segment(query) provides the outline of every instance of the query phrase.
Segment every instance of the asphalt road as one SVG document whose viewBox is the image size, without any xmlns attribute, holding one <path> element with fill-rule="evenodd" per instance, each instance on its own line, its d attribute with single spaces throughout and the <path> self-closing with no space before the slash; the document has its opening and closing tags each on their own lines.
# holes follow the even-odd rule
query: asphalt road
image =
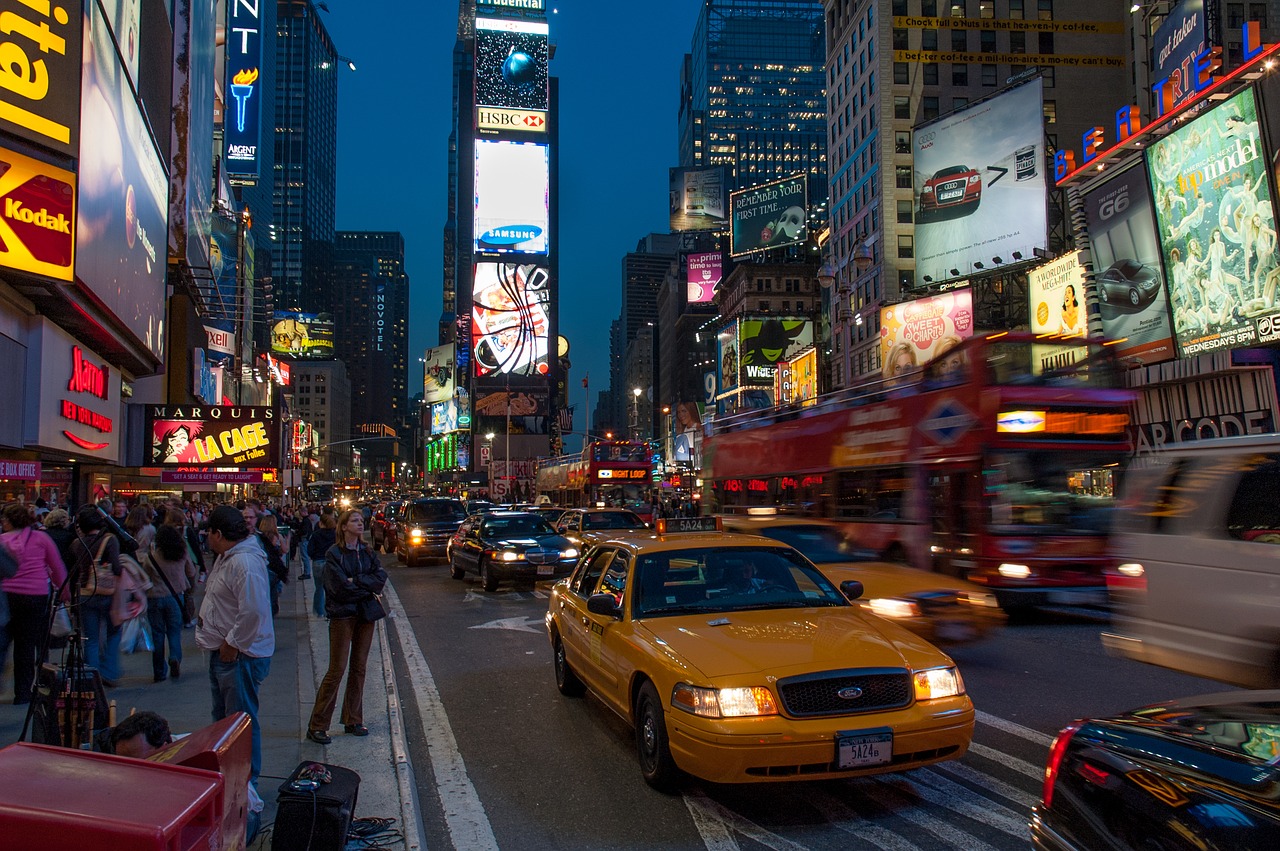
<svg viewBox="0 0 1280 851">
<path fill-rule="evenodd" d="M 395 589 L 392 641 L 428 848 L 473 851 L 489 849 L 779 849 L 1007 849 L 1028 847 L 1027 816 L 1039 797 L 1043 765 L 1053 733 L 1076 717 L 1117 711 L 1169 698 L 1227 690 L 1220 684 L 1106 656 L 1098 639 L 1106 620 L 1102 613 L 1050 611 L 973 645 L 952 650 L 980 716 L 972 748 L 962 760 L 907 773 L 844 781 L 715 786 L 691 780 L 678 795 L 664 795 L 651 790 L 640 777 L 630 728 L 594 698 L 567 699 L 557 693 L 543 620 L 547 605 L 547 585 L 485 593 L 474 579 L 452 581 L 444 564 L 409 569 L 385 556 Z"/>
</svg>

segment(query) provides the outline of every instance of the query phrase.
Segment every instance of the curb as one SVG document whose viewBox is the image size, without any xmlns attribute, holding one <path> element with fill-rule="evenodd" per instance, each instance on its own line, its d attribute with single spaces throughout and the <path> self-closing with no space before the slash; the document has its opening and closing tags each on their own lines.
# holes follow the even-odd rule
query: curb
<svg viewBox="0 0 1280 851">
<path fill-rule="evenodd" d="M 382 655 L 384 676 L 387 693 L 389 724 L 392 742 L 392 753 L 401 802 L 401 829 L 407 851 L 418 851 L 425 848 L 422 839 L 424 832 L 415 776 L 409 754 L 400 700 L 386 622 L 396 614 L 392 610 L 379 626 L 378 633 Z M 393 585 L 389 578 L 387 586 Z"/>
</svg>

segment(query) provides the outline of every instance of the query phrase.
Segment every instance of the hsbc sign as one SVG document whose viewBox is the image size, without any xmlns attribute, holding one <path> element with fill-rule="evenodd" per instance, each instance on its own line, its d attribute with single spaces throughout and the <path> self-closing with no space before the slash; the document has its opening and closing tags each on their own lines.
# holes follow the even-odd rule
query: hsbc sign
<svg viewBox="0 0 1280 851">
<path fill-rule="evenodd" d="M 533 110 L 491 107 L 476 107 L 476 122 L 477 130 L 488 135 L 495 135 L 501 132 L 511 132 L 545 134 L 547 130 L 547 112 L 543 110 Z"/>
</svg>

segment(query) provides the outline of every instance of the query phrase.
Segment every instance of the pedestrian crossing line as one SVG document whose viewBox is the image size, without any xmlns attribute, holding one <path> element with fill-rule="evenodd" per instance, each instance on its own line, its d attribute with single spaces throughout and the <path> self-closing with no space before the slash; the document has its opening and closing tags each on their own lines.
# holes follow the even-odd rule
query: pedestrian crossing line
<svg viewBox="0 0 1280 851">
<path fill-rule="evenodd" d="M 827 792 L 816 791 L 806 797 L 814 805 L 826 820 L 829 825 L 871 844 L 884 851 L 920 851 L 919 846 L 898 834 L 863 818 L 857 811 Z"/>
<path fill-rule="evenodd" d="M 954 778 L 964 780 L 1029 809 L 1039 802 L 1038 797 L 972 768 L 961 762 L 953 761 L 939 765 L 932 766 L 927 770 L 939 773 L 950 774 Z"/>
<path fill-rule="evenodd" d="M 968 753 L 973 754 L 999 763 L 1014 771 L 1039 781 L 1043 781 L 1044 773 L 1043 767 L 1037 766 L 992 748 L 974 742 L 969 745 Z"/>
<path fill-rule="evenodd" d="M 975 717 L 978 722 L 1032 742 L 1047 748 L 1052 746 L 1053 737 L 1008 720 L 980 711 L 975 711 Z"/>
<path fill-rule="evenodd" d="M 914 787 L 913 792 L 923 799 L 952 811 L 1000 830 L 1010 835 L 1028 838 L 1026 816 L 978 794 L 960 784 L 932 772 L 924 771 L 903 776 L 901 780 Z"/>
<path fill-rule="evenodd" d="M 993 846 L 943 820 L 916 807 L 908 794 L 893 785 L 892 781 L 880 780 L 859 789 L 868 797 L 883 808 L 919 827 L 943 842 L 950 848 L 963 849 L 967 851 L 998 851 Z"/>
<path fill-rule="evenodd" d="M 708 851 L 735 851 L 740 847 L 731 834 L 736 832 L 774 851 L 809 851 L 806 847 L 776 834 L 737 814 L 702 794 L 688 794 L 683 798 L 701 833 L 703 824 L 708 820 L 719 822 L 724 832 L 722 836 L 718 830 L 713 829 L 711 833 L 703 833 L 703 839 Z"/>
<path fill-rule="evenodd" d="M 705 796 L 696 796 L 699 800 L 695 801 L 687 794 L 684 801 L 696 828 L 703 841 L 706 851 L 740 851 L 740 847 L 726 824 L 709 811 L 705 804 Z"/>
</svg>

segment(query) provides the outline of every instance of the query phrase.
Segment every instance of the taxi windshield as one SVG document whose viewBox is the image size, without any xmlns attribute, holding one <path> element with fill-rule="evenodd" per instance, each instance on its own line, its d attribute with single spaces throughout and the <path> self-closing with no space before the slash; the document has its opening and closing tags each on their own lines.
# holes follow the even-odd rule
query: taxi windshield
<svg viewBox="0 0 1280 851">
<path fill-rule="evenodd" d="M 700 613 L 723 613 L 755 609 L 800 608 L 849 605 L 847 601 L 834 585 L 798 553 L 787 547 L 702 547 L 642 554 L 637 560 L 632 607 L 634 618 Z"/>
</svg>

